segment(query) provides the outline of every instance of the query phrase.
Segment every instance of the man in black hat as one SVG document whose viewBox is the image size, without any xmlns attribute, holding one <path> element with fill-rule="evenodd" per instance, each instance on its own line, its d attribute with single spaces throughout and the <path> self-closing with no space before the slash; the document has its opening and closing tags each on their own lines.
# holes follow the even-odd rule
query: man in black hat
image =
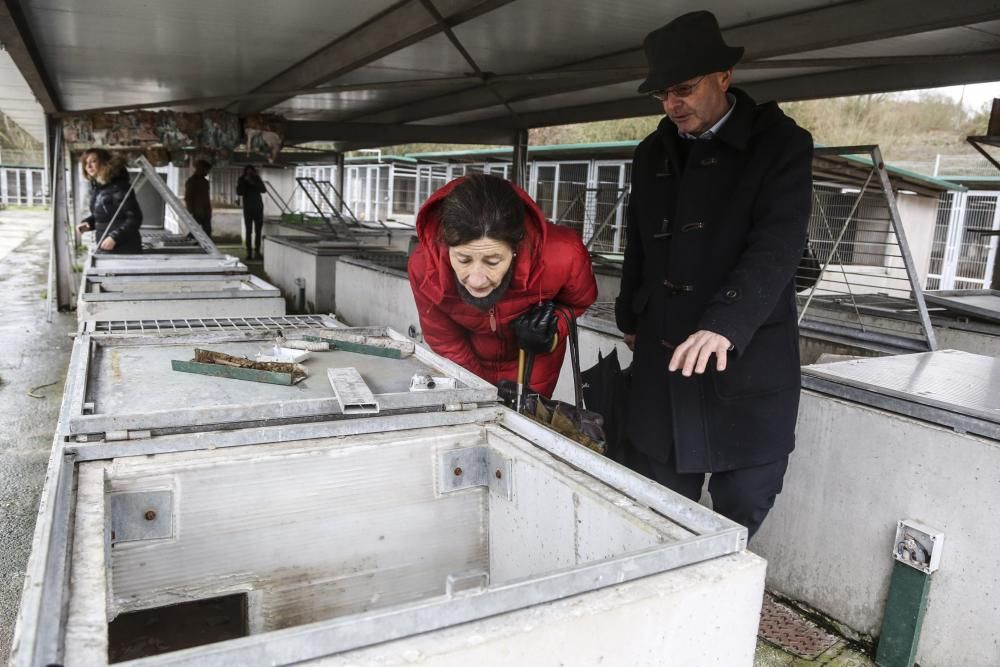
<svg viewBox="0 0 1000 667">
<path fill-rule="evenodd" d="M 648 35 L 644 44 L 650 74 L 638 89 L 659 101 L 667 117 L 637 148 L 633 163 L 628 235 L 616 320 L 635 356 L 629 416 L 629 466 L 692 499 L 698 499 L 707 473 L 711 473 L 709 488 L 715 510 L 747 527 L 752 537 L 780 492 L 789 454 L 793 450 L 800 382 L 794 275 L 804 247 L 811 204 L 812 137 L 771 102 L 760 105 L 739 89 L 729 87 L 743 48 L 726 46 L 713 14 L 701 11 L 686 14 Z"/>
</svg>

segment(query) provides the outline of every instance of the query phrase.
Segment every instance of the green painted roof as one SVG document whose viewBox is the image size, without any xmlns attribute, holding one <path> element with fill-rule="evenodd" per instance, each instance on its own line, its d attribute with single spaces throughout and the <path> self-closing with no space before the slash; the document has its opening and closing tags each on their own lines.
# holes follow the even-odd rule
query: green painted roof
<svg viewBox="0 0 1000 667">
<path fill-rule="evenodd" d="M 630 153 L 640 142 L 636 140 L 628 141 L 603 142 L 576 144 L 565 144 L 528 146 L 528 154 L 548 152 L 591 152 L 618 149 L 629 149 Z M 498 148 L 478 149 L 459 151 L 448 151 L 408 153 L 407 157 L 418 159 L 460 159 L 473 157 L 504 156 L 511 156 L 513 152 L 513 147 L 496 147 Z"/>
<path fill-rule="evenodd" d="M 383 155 L 377 159 L 371 156 L 353 156 L 345 157 L 345 162 L 364 162 L 377 164 L 379 161 L 384 162 L 403 162 L 415 164 L 417 162 L 416 158 L 408 156 L 390 155 Z"/>
</svg>

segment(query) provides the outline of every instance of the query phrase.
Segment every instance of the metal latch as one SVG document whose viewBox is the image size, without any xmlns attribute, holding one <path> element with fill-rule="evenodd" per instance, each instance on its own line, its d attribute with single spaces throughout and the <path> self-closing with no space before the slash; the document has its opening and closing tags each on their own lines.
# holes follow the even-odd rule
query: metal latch
<svg viewBox="0 0 1000 667">
<path fill-rule="evenodd" d="M 111 495 L 111 543 L 169 538 L 174 536 L 173 507 L 173 492 L 169 490 L 117 493 Z"/>
<path fill-rule="evenodd" d="M 491 492 L 510 500 L 512 499 L 512 462 L 492 448 L 485 446 L 438 450 L 437 475 L 438 492 L 443 494 L 477 486 L 487 486 Z"/>
</svg>

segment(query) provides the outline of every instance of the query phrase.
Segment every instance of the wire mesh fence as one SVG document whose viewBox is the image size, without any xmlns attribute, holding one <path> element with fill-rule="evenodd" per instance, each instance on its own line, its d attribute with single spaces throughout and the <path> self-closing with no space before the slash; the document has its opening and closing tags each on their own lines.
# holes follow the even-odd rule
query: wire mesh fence
<svg viewBox="0 0 1000 667">
<path fill-rule="evenodd" d="M 1000 231 L 1000 192 L 992 191 L 949 192 L 942 195 L 936 220 L 926 288 L 930 290 L 977 289 L 989 288 L 991 281 Z"/>
<path fill-rule="evenodd" d="M 584 164 L 549 164 L 536 166 L 533 184 L 536 198 L 544 214 L 555 223 L 573 228 L 580 234 L 583 241 L 593 253 L 623 253 L 627 242 L 627 208 L 629 187 L 628 174 L 630 165 L 623 163 L 603 165 Z"/>
<path fill-rule="evenodd" d="M 843 156 L 865 154 L 861 149 L 846 150 L 840 155 L 831 148 L 814 159 L 813 204 L 808 226 L 810 245 L 821 270 L 813 286 L 805 283 L 811 269 L 805 253 L 799 272 L 799 306 L 801 327 L 817 333 L 870 341 L 905 349 L 927 349 L 933 346 L 933 334 L 929 329 L 929 322 L 892 191 L 884 188 L 889 182 L 880 158 L 872 148 L 872 160 L 866 164 L 843 161 Z M 917 328 L 902 329 L 885 317 L 899 312 L 916 313 L 921 323 Z"/>
</svg>

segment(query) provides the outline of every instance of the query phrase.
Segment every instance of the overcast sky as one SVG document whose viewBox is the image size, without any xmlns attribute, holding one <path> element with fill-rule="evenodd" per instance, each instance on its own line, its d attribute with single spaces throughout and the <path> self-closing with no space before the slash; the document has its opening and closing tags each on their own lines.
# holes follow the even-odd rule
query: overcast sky
<svg viewBox="0 0 1000 667">
<path fill-rule="evenodd" d="M 956 100 L 962 99 L 965 108 L 977 111 L 994 98 L 1000 98 L 1000 81 L 989 83 L 971 84 L 963 86 L 953 86 L 930 89 L 923 91 L 909 91 L 905 94 L 917 94 L 923 92 L 928 92 L 944 94 L 949 96 Z"/>
</svg>

